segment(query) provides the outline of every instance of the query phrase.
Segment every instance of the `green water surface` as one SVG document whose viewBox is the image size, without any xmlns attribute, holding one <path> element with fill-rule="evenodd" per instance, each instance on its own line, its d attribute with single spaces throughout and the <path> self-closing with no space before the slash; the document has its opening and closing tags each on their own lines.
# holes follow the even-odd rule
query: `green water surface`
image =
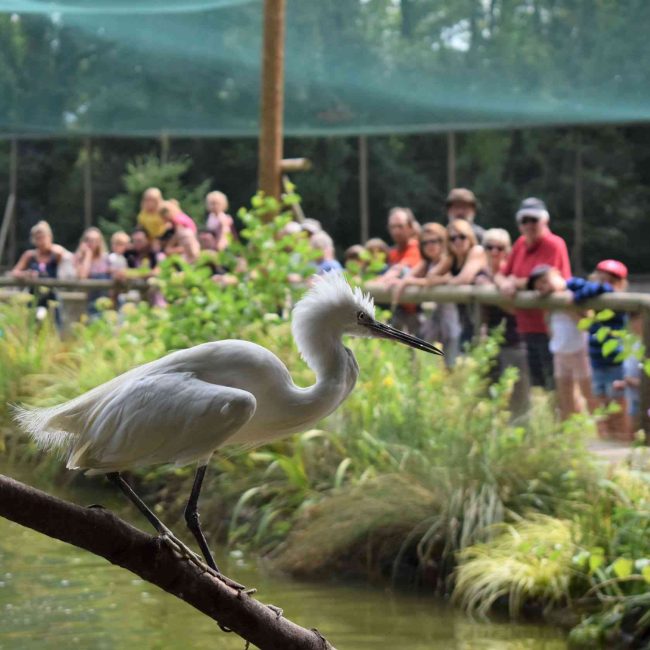
<svg viewBox="0 0 650 650">
<path fill-rule="evenodd" d="M 243 650 L 244 642 L 233 635 L 221 632 L 214 622 L 182 602 L 124 570 L 79 549 L 51 539 L 0 518 L 0 650 L 60 650 L 70 648 L 94 650 L 209 650 Z M 244 584 L 257 587 L 259 600 L 282 607 L 287 617 L 308 628 L 316 627 L 340 650 L 400 649 L 419 650 L 564 650 L 566 646 L 563 633 L 545 626 L 477 622 L 431 597 L 337 582 L 327 584 L 298 582 L 283 576 L 273 576 L 258 568 L 253 560 L 232 553 L 220 558 L 224 572 Z M 79 503 L 92 503 L 87 492 L 68 491 L 64 496 Z M 146 531 L 146 522 L 137 522 Z"/>
</svg>

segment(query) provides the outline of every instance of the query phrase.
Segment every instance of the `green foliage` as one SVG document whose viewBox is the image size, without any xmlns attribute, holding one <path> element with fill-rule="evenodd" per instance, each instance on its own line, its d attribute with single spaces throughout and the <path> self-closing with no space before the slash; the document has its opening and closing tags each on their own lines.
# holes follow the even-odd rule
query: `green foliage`
<svg viewBox="0 0 650 650">
<path fill-rule="evenodd" d="M 215 456 L 204 485 L 204 520 L 209 536 L 269 554 L 278 567 L 297 573 L 327 572 L 334 567 L 369 575 L 407 577 L 450 591 L 457 561 L 461 559 L 459 595 L 470 609 L 484 613 L 503 594 L 515 614 L 529 601 L 547 606 L 582 597 L 595 598 L 624 612 L 638 607 L 647 590 L 650 562 L 648 477 L 622 471 L 610 477 L 591 459 L 582 442 L 593 429 L 591 420 L 580 416 L 558 425 L 546 398 L 536 399 L 528 422 L 513 426 L 507 406 L 516 374 L 508 371 L 492 386 L 486 377 L 499 345 L 493 337 L 472 350 L 450 375 L 437 359 L 379 341 L 350 341 L 362 369 L 358 386 L 343 406 L 317 429 L 245 454 L 232 450 Z M 10 400 L 46 405 L 72 397 L 132 367 L 158 357 L 170 350 L 217 338 L 242 337 L 269 347 L 287 363 L 299 386 L 314 381 L 310 370 L 300 361 L 290 336 L 289 308 L 302 290 L 300 284 L 313 269 L 306 239 L 281 234 L 290 216 L 272 201 L 257 194 L 250 210 L 240 211 L 244 239 L 227 253 L 204 258 L 193 268 L 174 258 L 167 261 L 151 288 L 162 293 L 169 304 L 164 310 L 144 303 L 125 306 L 119 314 L 107 308 L 99 320 L 80 324 L 64 342 L 47 326 L 37 327 L 27 306 L 18 302 L 0 305 L 0 391 L 0 424 L 6 434 L 12 430 L 4 404 Z M 182 509 L 192 481 L 192 468 L 153 467 L 137 473 L 145 491 L 170 522 Z M 44 460 L 24 438 L 5 436 L 5 452 L 13 462 L 40 463 L 39 468 L 52 474 L 60 467 L 57 459 Z M 235 283 L 228 287 L 212 278 L 214 264 L 227 267 Z M 637 350 L 632 339 L 622 335 L 623 345 Z M 513 553 L 507 551 L 511 538 L 520 539 Z M 584 623 L 592 632 L 601 622 Z"/>
<path fill-rule="evenodd" d="M 489 542 L 472 546 L 460 552 L 454 596 L 462 606 L 470 612 L 486 616 L 499 599 L 507 599 L 509 612 L 512 617 L 520 616 L 524 604 L 534 602 L 545 609 L 566 604 L 570 599 L 570 585 L 572 574 L 572 560 L 575 550 L 571 522 L 541 515 L 534 515 L 513 525 L 502 525 L 494 528 L 494 536 Z"/>
<path fill-rule="evenodd" d="M 304 234 L 286 235 L 283 230 L 292 217 L 288 207 L 299 198 L 294 194 L 286 195 L 282 207 L 274 200 L 258 194 L 254 198 L 251 210 L 240 210 L 239 217 L 244 225 L 241 242 L 235 242 L 221 253 L 203 252 L 195 265 L 189 265 L 179 257 L 173 256 L 163 261 L 160 274 L 152 283 L 155 289 L 161 292 L 168 306 L 163 309 L 139 305 L 137 309 L 129 307 L 123 312 L 126 322 L 133 324 L 147 322 L 144 344 L 154 340 L 162 342 L 166 350 L 180 349 L 211 340 L 233 338 L 261 339 L 268 334 L 270 328 L 288 317 L 288 310 L 303 290 L 303 282 L 314 273 L 314 252 Z M 214 275 L 215 267 L 229 269 L 227 275 Z M 280 207 L 286 210 L 267 220 L 267 215 L 276 213 Z"/>
<path fill-rule="evenodd" d="M 632 639 L 631 647 L 645 647 L 650 640 L 650 479 L 647 473 L 633 472 L 620 469 L 610 479 L 604 482 L 590 512 L 586 511 L 580 522 L 582 533 L 581 547 L 573 559 L 575 575 L 583 582 L 587 597 L 596 598 L 600 605 L 595 613 L 589 615 L 571 632 L 570 640 L 573 645 L 590 647 L 596 643 L 611 643 L 622 636 Z"/>
<path fill-rule="evenodd" d="M 8 447 L 13 450 L 12 427 L 9 426 L 7 405 L 20 401 L 39 389 L 44 380 L 56 367 L 60 359 L 66 355 L 68 347 L 57 337 L 50 317 L 39 324 L 34 316 L 32 295 L 20 293 L 11 297 L 8 302 L 0 302 L 0 453 Z"/>
<path fill-rule="evenodd" d="M 126 171 L 121 180 L 125 191 L 111 199 L 108 206 L 116 214 L 114 219 L 100 219 L 101 227 L 107 233 L 123 230 L 129 232 L 135 227 L 137 216 L 140 211 L 140 203 L 143 192 L 150 187 L 158 187 L 166 198 L 174 198 L 178 200 L 183 210 L 200 223 L 205 212 L 204 197 L 210 186 L 210 180 L 205 180 L 195 187 L 189 189 L 183 181 L 192 164 L 188 158 L 173 160 L 164 163 L 155 155 L 146 155 L 137 157 L 126 164 Z"/>
<path fill-rule="evenodd" d="M 378 570 L 373 553 L 385 543 L 391 547 L 395 530 L 407 531 L 392 562 L 395 575 L 402 573 L 402 565 L 415 563 L 419 576 L 446 589 L 457 551 L 486 538 L 491 526 L 534 508 L 542 513 L 576 513 L 594 476 L 581 441 L 584 419 L 573 420 L 563 428 L 558 426 L 544 404 L 538 404 L 527 428 L 509 425 L 507 406 L 515 375 L 506 372 L 498 384 L 489 387 L 485 376 L 490 360 L 497 350 L 494 340 L 485 342 L 450 376 L 441 367 L 406 350 L 390 349 L 390 359 L 381 343 L 365 342 L 354 345 L 362 371 L 362 381 L 346 403 L 328 421 L 329 439 L 341 440 L 343 449 L 337 460 L 346 463 L 346 481 L 339 487 L 332 486 L 332 495 L 299 515 L 298 526 L 277 554 L 276 560 L 283 569 L 305 572 L 309 566 L 320 572 L 349 556 L 358 558 L 358 569 Z M 398 502 L 401 496 L 402 509 L 392 515 L 390 528 L 374 517 L 375 505 L 381 499 Z M 344 517 L 334 526 L 338 512 L 355 509 L 355 517 Z M 273 507 L 272 503 L 258 497 L 261 510 Z M 428 504 L 429 512 L 414 523 L 424 504 Z M 386 480 L 392 474 L 402 477 L 404 481 Z M 402 483 L 406 482 L 413 488 L 406 492 Z M 327 527 L 336 532 L 324 537 Z M 309 560 L 302 561 L 307 548 Z"/>
</svg>

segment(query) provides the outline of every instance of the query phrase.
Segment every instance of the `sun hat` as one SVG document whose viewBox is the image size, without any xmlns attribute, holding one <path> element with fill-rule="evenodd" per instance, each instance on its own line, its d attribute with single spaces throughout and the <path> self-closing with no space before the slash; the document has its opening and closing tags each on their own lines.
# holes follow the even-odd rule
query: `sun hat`
<svg viewBox="0 0 650 650">
<path fill-rule="evenodd" d="M 548 222 L 550 220 L 550 216 L 546 204 L 540 199 L 533 197 L 529 197 L 522 201 L 516 214 L 516 220 L 519 225 L 522 222 L 523 218 L 527 216 Z"/>
<path fill-rule="evenodd" d="M 617 260 L 610 259 L 606 259 L 598 263 L 596 267 L 597 270 L 605 272 L 625 280 L 628 276 L 628 270 L 625 264 Z"/>
</svg>

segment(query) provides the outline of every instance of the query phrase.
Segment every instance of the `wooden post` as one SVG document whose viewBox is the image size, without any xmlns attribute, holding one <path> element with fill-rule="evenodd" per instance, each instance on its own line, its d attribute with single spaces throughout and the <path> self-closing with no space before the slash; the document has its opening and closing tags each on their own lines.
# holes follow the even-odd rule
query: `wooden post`
<svg viewBox="0 0 650 650">
<path fill-rule="evenodd" d="M 650 445 L 650 416 L 649 412 L 650 406 L 650 377 L 643 371 L 641 374 L 640 397 L 640 424 L 645 433 L 645 441 L 646 445 Z M 646 351 L 646 356 L 650 355 L 650 306 L 641 310 L 642 324 L 642 336 Z"/>
<path fill-rule="evenodd" d="M 165 164 L 169 162 L 170 144 L 170 138 L 168 133 L 163 131 L 160 137 L 160 158 L 161 164 Z"/>
<path fill-rule="evenodd" d="M 447 169 L 448 191 L 456 187 L 456 142 L 455 133 L 451 131 L 447 133 Z"/>
<path fill-rule="evenodd" d="M 9 182 L 9 192 L 13 197 L 13 211 L 9 234 L 8 257 L 9 265 L 14 266 L 17 260 L 17 189 L 18 171 L 18 141 L 15 137 L 11 139 L 10 159 Z"/>
<path fill-rule="evenodd" d="M 83 177 L 84 199 L 84 226 L 86 229 L 92 226 L 93 220 L 93 200 L 92 177 L 92 144 L 90 138 L 85 138 L 83 149 Z"/>
<path fill-rule="evenodd" d="M 359 136 L 359 194 L 360 216 L 360 243 L 363 244 L 369 239 L 369 204 L 368 161 L 368 147 L 367 136 Z"/>
<path fill-rule="evenodd" d="M 259 187 L 267 196 L 280 197 L 280 166 L 283 155 L 283 111 L 284 67 L 285 0 L 264 0 L 264 30 L 262 64 L 260 133 L 259 144 Z"/>
<path fill-rule="evenodd" d="M 572 249 L 572 259 L 575 275 L 582 275 L 584 271 L 583 262 L 583 244 L 584 238 L 583 231 L 584 227 L 583 190 L 583 151 L 580 131 L 576 131 L 575 167 L 574 174 L 574 241 Z"/>
<path fill-rule="evenodd" d="M 17 185 L 17 140 L 12 138 L 11 143 L 9 165 L 9 191 L 0 228 L 0 264 L 4 257 L 6 243 L 9 241 L 9 254 L 8 256 L 10 265 L 15 264 L 16 246 L 16 228 L 15 209 Z"/>
</svg>

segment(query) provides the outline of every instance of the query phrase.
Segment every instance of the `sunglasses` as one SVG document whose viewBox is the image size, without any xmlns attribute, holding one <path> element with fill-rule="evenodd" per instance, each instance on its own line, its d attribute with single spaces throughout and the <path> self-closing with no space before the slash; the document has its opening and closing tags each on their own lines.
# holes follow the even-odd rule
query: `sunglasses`
<svg viewBox="0 0 650 650">
<path fill-rule="evenodd" d="M 539 222 L 539 219 L 535 217 L 529 216 L 524 216 L 521 220 L 521 225 L 533 224 L 534 223 L 535 224 Z"/>
<path fill-rule="evenodd" d="M 438 239 L 427 239 L 422 241 L 422 246 L 425 246 L 430 244 L 434 244 L 439 245 L 443 243 L 442 239 L 436 238 Z"/>
<path fill-rule="evenodd" d="M 506 247 L 501 245 L 491 244 L 487 244 L 483 247 L 488 251 L 492 251 L 495 250 L 500 252 L 504 252 L 506 249 Z"/>
<path fill-rule="evenodd" d="M 449 237 L 449 240 L 453 243 L 454 243 L 458 240 L 463 241 L 467 240 L 467 236 L 463 234 L 456 234 L 458 235 L 453 235 Z"/>
</svg>

